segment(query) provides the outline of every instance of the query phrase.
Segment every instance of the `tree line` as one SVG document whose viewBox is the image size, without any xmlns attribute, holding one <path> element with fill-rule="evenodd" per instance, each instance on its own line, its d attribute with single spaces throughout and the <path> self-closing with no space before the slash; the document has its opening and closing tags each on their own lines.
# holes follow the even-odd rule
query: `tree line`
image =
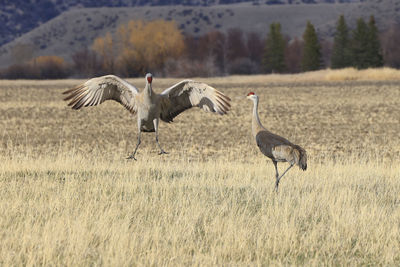
<svg viewBox="0 0 400 267">
<path fill-rule="evenodd" d="M 91 46 L 74 53 L 69 63 L 57 56 L 41 56 L 22 63 L 12 65 L 0 71 L 0 78 L 17 79 L 21 78 L 34 79 L 45 79 L 75 77 L 84 78 L 112 73 L 125 77 L 134 77 L 141 76 L 148 72 L 152 72 L 159 76 L 178 76 L 182 77 L 201 76 L 218 76 L 234 74 L 293 73 L 316 70 L 329 67 L 333 69 L 351 67 L 360 69 L 385 66 L 400 68 L 400 49 L 397 42 L 400 37 L 400 26 L 394 25 L 384 32 L 379 32 L 373 15 L 366 24 L 363 18 L 359 18 L 354 29 L 349 29 L 344 16 L 340 16 L 337 22 L 333 41 L 319 38 L 314 26 L 311 22 L 307 22 L 302 38 L 291 39 L 282 32 L 280 23 L 272 23 L 265 37 L 255 32 L 246 33 L 237 28 L 230 29 L 225 33 L 216 30 L 199 37 L 184 35 L 173 21 L 158 20 L 149 22 L 131 21 L 118 27 L 114 34 L 109 33 L 95 39 Z M 22 55 L 20 50 L 16 55 Z"/>
<path fill-rule="evenodd" d="M 347 25 L 343 14 L 338 20 L 329 59 L 324 61 L 322 47 L 314 27 L 309 21 L 307 23 L 299 53 L 300 54 L 297 67 L 301 71 L 311 71 L 329 67 L 333 69 L 352 67 L 359 69 L 382 67 L 384 63 L 379 33 L 373 16 L 370 17 L 368 24 L 361 17 L 357 21 L 356 28 L 351 32 Z M 275 72 L 282 73 L 290 70 L 286 64 L 288 60 L 285 61 L 285 51 L 287 51 L 287 46 L 294 45 L 285 41 L 280 29 L 280 23 L 270 24 L 270 30 L 266 39 L 266 45 L 264 53 L 264 68 L 266 72 Z"/>
</svg>

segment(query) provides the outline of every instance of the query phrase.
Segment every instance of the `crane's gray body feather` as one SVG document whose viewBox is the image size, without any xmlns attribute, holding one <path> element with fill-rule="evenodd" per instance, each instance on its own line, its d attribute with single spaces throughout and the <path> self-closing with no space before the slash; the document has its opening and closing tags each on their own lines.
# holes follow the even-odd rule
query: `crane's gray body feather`
<svg viewBox="0 0 400 267">
<path fill-rule="evenodd" d="M 288 162 L 291 164 L 297 164 L 301 169 L 306 170 L 307 166 L 306 159 L 306 153 L 304 149 L 299 146 L 292 143 L 286 139 L 282 137 L 272 133 L 266 130 L 260 130 L 256 135 L 256 141 L 257 145 L 262 153 L 266 156 L 275 161 L 280 162 Z"/>
</svg>

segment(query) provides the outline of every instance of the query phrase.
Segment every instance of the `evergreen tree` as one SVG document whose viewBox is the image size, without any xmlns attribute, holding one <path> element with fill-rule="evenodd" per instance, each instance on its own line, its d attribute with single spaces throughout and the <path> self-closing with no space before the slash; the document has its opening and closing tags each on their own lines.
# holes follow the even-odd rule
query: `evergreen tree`
<svg viewBox="0 0 400 267">
<path fill-rule="evenodd" d="M 368 59 L 369 67 L 382 67 L 383 65 L 383 57 L 381 51 L 381 47 L 377 29 L 375 21 L 374 16 L 371 16 L 368 25 Z"/>
<path fill-rule="evenodd" d="M 307 24 L 306 29 L 303 35 L 304 44 L 303 55 L 301 65 L 303 71 L 309 71 L 316 70 L 320 69 L 322 60 L 321 55 L 321 47 L 319 43 L 318 38 L 314 27 L 308 20 Z"/>
<path fill-rule="evenodd" d="M 267 36 L 264 52 L 263 63 L 266 72 L 282 72 L 286 70 L 285 61 L 285 53 L 286 43 L 284 38 L 281 32 L 281 27 L 280 23 L 272 23 L 270 26 L 270 31 Z"/>
<path fill-rule="evenodd" d="M 357 19 L 357 25 L 355 30 L 353 31 L 352 46 L 352 54 L 353 66 L 359 69 L 364 69 L 369 67 L 369 42 L 370 36 L 368 27 L 362 18 Z"/>
<path fill-rule="evenodd" d="M 343 68 L 351 66 L 350 48 L 349 31 L 343 15 L 341 15 L 338 21 L 334 38 L 334 40 L 331 63 L 331 67 L 334 69 Z"/>
</svg>

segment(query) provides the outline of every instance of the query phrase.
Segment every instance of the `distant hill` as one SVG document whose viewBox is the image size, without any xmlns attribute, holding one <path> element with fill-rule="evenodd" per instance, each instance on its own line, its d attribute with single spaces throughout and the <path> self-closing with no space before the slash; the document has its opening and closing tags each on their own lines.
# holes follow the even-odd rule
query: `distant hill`
<svg viewBox="0 0 400 267">
<path fill-rule="evenodd" d="M 256 5 L 268 4 L 269 5 L 294 5 L 304 3 L 308 4 L 331 3 L 354 2 L 363 2 L 363 0 L 43 0 L 39 1 L 35 0 L 2 0 L 0 6 L 0 46 L 33 29 L 66 11 L 76 9 L 87 8 L 110 7 L 125 7 L 148 6 L 170 6 L 174 5 L 195 6 L 212 6 L 222 4 L 233 4 L 243 2 L 247 2 Z"/>
<path fill-rule="evenodd" d="M 357 18 L 362 17 L 368 19 L 370 15 L 375 15 L 379 29 L 383 29 L 392 23 L 400 23 L 400 1 L 394 0 L 381 1 L 377 0 L 348 0 L 275 0 L 253 1 L 203 0 L 181 1 L 96 1 L 101 6 L 105 2 L 109 5 L 117 5 L 117 3 L 134 4 L 138 7 L 114 7 L 84 8 L 95 1 L 75 1 L 58 0 L 56 1 L 48 1 L 56 12 L 63 12 L 58 16 L 45 22 L 40 22 L 38 27 L 27 33 L 0 47 L 0 68 L 17 62 L 12 49 L 19 46 L 26 46 L 33 51 L 33 56 L 46 55 L 56 55 L 61 56 L 69 60 L 71 55 L 75 52 L 91 45 L 95 38 L 104 34 L 109 31 L 114 32 L 119 25 L 130 20 L 151 20 L 158 19 L 175 20 L 178 26 L 183 32 L 194 35 L 200 35 L 213 30 L 219 30 L 225 32 L 230 28 L 239 28 L 246 32 L 255 31 L 265 36 L 268 31 L 269 24 L 273 22 L 280 22 L 282 26 L 282 31 L 291 37 L 301 37 L 308 19 L 316 26 L 318 33 L 321 37 L 331 37 L 335 29 L 335 24 L 340 14 L 344 14 L 349 24 L 354 25 Z M 160 2 L 172 2 L 185 3 L 186 5 L 155 5 Z M 220 3 L 243 2 L 234 4 L 222 4 Z M 43 20 L 50 15 L 43 14 Z M 41 3 L 46 1 L 37 1 Z M 66 2 L 70 4 L 62 4 Z"/>
</svg>

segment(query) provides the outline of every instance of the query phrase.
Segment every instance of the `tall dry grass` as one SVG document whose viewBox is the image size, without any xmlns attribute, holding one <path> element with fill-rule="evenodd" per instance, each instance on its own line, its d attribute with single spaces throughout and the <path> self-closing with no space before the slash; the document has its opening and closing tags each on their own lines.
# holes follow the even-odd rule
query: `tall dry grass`
<svg viewBox="0 0 400 267">
<path fill-rule="evenodd" d="M 328 70 L 324 78 L 328 81 L 352 81 L 356 80 L 360 81 L 389 81 L 393 80 L 398 81 L 400 78 L 400 72 L 399 70 L 386 67 L 383 68 L 375 69 L 374 68 L 362 70 L 358 70 L 353 68 L 348 68 L 336 70 Z"/>
<path fill-rule="evenodd" d="M 271 265 L 310 265 L 394 265 L 400 262 L 399 228 L 400 214 L 399 206 L 400 170 L 398 166 L 379 163 L 340 162 L 310 163 L 310 169 L 305 173 L 293 169 L 283 180 L 279 194 L 273 193 L 273 167 L 260 157 L 249 163 L 232 162 L 228 164 L 225 160 L 188 162 L 183 158 L 176 160 L 144 156 L 140 162 L 106 161 L 92 156 L 64 155 L 57 158 L 6 160 L 1 163 L 0 195 L 1 227 L 0 259 L 3 265 L 193 265 Z"/>
<path fill-rule="evenodd" d="M 153 134 L 144 135 L 137 162 L 124 160 L 136 143 L 135 121 L 118 104 L 106 103 L 100 107 L 78 111 L 69 110 L 61 100 L 61 91 L 81 81 L 18 82 L 0 81 L 0 237 L 0 265 L 105 265 L 109 266 L 150 265 L 398 265 L 400 261 L 400 142 L 398 138 L 400 127 L 398 82 L 342 82 L 304 81 L 296 83 L 287 80 L 268 83 L 255 77 L 235 77 L 223 79 L 202 79 L 231 96 L 233 104 L 230 114 L 224 118 L 192 110 L 180 115 L 173 124 L 161 124 L 160 140 L 170 155 L 158 156 Z M 265 126 L 307 149 L 309 156 L 309 167 L 306 173 L 294 168 L 282 180 L 279 194 L 274 193 L 274 169 L 270 161 L 258 152 L 250 133 L 251 104 L 243 98 L 250 89 L 260 95 L 260 115 Z M 155 89 L 166 87 L 175 79 L 154 79 Z M 141 87 L 144 80 L 130 80 Z M 287 166 L 280 164 L 280 171 Z"/>
<path fill-rule="evenodd" d="M 336 69 L 327 69 L 303 73 L 297 74 L 276 74 L 243 76 L 237 75 L 225 77 L 210 78 L 210 80 L 217 82 L 223 82 L 226 84 L 232 84 L 242 83 L 246 84 L 259 83 L 287 83 L 310 82 L 328 82 L 351 81 L 400 81 L 400 70 L 387 67 L 381 68 L 374 68 L 362 70 L 358 70 L 354 68 Z"/>
</svg>

